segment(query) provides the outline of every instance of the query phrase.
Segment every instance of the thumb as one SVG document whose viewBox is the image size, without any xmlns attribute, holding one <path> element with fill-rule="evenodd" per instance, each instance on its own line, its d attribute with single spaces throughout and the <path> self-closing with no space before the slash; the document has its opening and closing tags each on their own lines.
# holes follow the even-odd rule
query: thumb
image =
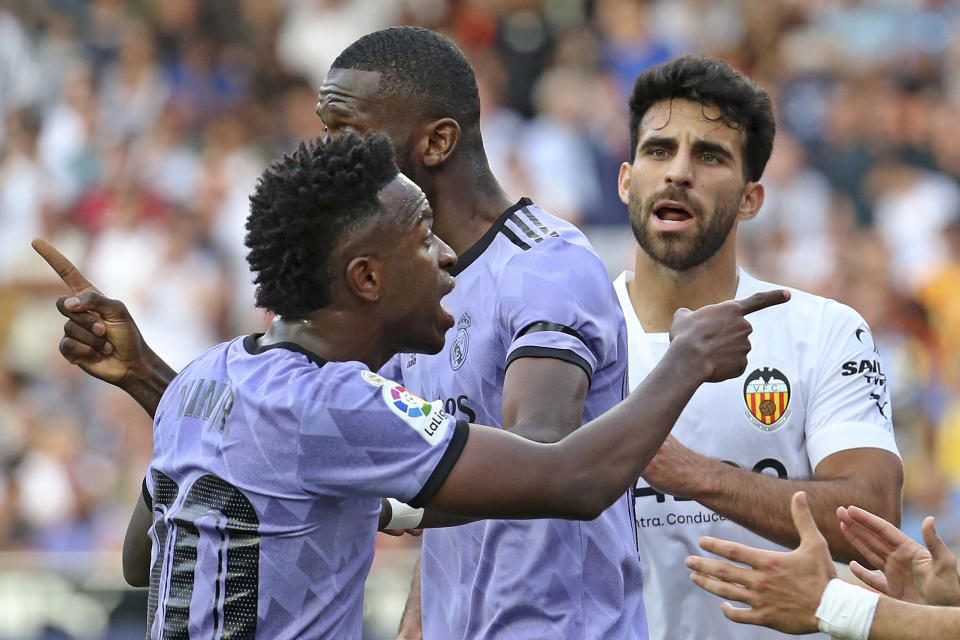
<svg viewBox="0 0 960 640">
<path fill-rule="evenodd" d="M 96 313 L 106 322 L 121 322 L 130 320 L 129 314 L 124 304 L 119 300 L 107 298 L 97 291 L 89 291 L 80 295 L 64 300 L 64 304 L 67 309 L 74 312 L 83 311 L 91 311 Z"/>
<path fill-rule="evenodd" d="M 801 491 L 797 491 L 792 497 L 791 504 L 791 513 L 794 524 L 800 536 L 801 544 L 823 537 L 817 526 L 808 504 L 805 492 Z"/>
<path fill-rule="evenodd" d="M 935 531 L 934 518 L 930 515 L 922 522 L 922 535 L 925 543 L 934 560 L 937 560 L 944 557 L 948 558 L 952 557 L 952 553 Z"/>
<path fill-rule="evenodd" d="M 676 336 L 680 325 L 681 326 L 684 320 L 693 313 L 689 308 L 681 307 L 674 312 L 669 332 L 669 338 L 672 342 Z"/>
</svg>

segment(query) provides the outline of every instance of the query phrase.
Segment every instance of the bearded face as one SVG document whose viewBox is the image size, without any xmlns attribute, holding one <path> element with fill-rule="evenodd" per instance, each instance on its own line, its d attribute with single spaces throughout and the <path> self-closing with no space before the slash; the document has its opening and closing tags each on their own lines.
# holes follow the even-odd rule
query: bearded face
<svg viewBox="0 0 960 640">
<path fill-rule="evenodd" d="M 710 259 L 724 244 L 736 220 L 739 206 L 743 193 L 741 188 L 718 199 L 713 211 L 708 211 L 696 198 L 680 187 L 670 186 L 646 197 L 640 192 L 640 185 L 632 182 L 629 192 L 628 206 L 632 230 L 639 245 L 655 261 L 672 270 L 683 271 L 696 267 Z M 679 224 L 690 220 L 682 230 L 672 231 L 668 228 L 661 230 L 664 224 L 653 225 L 654 217 L 667 224 Z"/>
<path fill-rule="evenodd" d="M 743 169 L 743 133 L 727 124 L 718 108 L 684 99 L 663 100 L 650 107 L 641 120 L 637 145 L 632 163 L 622 165 L 620 177 L 620 197 L 628 205 L 632 230 L 639 245 L 654 262 L 676 271 L 686 271 L 705 263 L 731 243 L 733 230 L 739 220 L 751 217 L 762 202 L 762 190 L 757 183 L 747 182 Z"/>
</svg>

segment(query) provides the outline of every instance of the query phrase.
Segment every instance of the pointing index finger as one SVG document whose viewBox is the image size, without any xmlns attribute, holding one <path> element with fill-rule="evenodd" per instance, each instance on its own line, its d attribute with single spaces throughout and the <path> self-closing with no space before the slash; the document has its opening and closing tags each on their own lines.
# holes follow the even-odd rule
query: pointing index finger
<svg viewBox="0 0 960 640">
<path fill-rule="evenodd" d="M 781 304 L 788 301 L 791 296 L 789 290 L 779 289 L 755 293 L 755 294 L 735 301 L 745 315 L 773 306 Z"/>
<path fill-rule="evenodd" d="M 31 245 L 34 249 L 56 272 L 76 296 L 89 291 L 98 291 L 96 287 L 86 279 L 73 263 L 51 244 L 42 238 L 37 238 L 32 241 Z"/>
</svg>

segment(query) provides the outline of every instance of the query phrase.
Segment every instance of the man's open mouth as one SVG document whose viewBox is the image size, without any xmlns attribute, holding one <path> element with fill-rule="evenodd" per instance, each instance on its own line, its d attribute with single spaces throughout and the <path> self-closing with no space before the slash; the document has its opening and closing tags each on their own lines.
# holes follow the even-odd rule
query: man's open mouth
<svg viewBox="0 0 960 640">
<path fill-rule="evenodd" d="M 689 208 L 684 204 L 674 201 L 666 201 L 657 204 L 654 208 L 653 213 L 657 218 L 666 222 L 682 222 L 690 219 L 693 217 Z"/>
</svg>

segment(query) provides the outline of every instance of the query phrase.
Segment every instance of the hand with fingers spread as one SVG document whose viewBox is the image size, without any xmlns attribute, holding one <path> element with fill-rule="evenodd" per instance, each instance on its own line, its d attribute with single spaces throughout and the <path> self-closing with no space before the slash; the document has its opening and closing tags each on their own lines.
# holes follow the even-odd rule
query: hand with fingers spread
<svg viewBox="0 0 960 640">
<path fill-rule="evenodd" d="M 64 358 L 93 376 L 122 388 L 133 396 L 152 416 L 163 390 L 176 374 L 146 344 L 126 307 L 121 301 L 107 298 L 61 253 L 47 241 L 37 238 L 32 243 L 33 248 L 58 274 L 71 291 L 71 295 L 57 299 L 57 308 L 67 319 L 59 349 Z"/>
<path fill-rule="evenodd" d="M 722 604 L 724 616 L 735 622 L 767 626 L 789 634 L 811 633 L 818 631 L 818 618 L 814 615 L 827 584 L 836 574 L 826 541 L 817 527 L 803 492 L 795 492 L 791 502 L 791 514 L 800 536 L 800 544 L 794 551 L 782 552 L 762 550 L 734 542 L 707 537 L 701 538 L 699 545 L 706 551 L 746 567 L 721 560 L 690 555 L 686 560 L 686 566 L 694 571 L 691 578 L 698 586 L 723 598 L 747 604 L 750 608 L 736 608 L 727 601 Z"/>
<path fill-rule="evenodd" d="M 854 561 L 849 564 L 852 572 L 867 585 L 891 597 L 920 604 L 955 606 L 960 605 L 960 575 L 957 570 L 957 559 L 936 533 L 933 517 L 927 517 L 922 524 L 922 534 L 927 548 L 913 540 L 889 522 L 865 510 L 855 507 L 839 507 L 837 514 L 841 521 L 841 530 L 851 543 L 869 562 L 883 572 L 879 573 L 871 571 Z"/>
<path fill-rule="evenodd" d="M 749 335 L 753 329 L 745 316 L 769 307 L 787 302 L 791 292 L 784 290 L 772 290 L 754 294 L 746 298 L 705 306 L 695 311 L 683 308 L 676 311 L 670 330 L 671 348 L 683 348 L 690 356 L 689 361 L 698 370 L 690 372 L 694 377 L 709 382 L 718 382 L 741 375 L 745 369 L 750 348 Z"/>
</svg>

